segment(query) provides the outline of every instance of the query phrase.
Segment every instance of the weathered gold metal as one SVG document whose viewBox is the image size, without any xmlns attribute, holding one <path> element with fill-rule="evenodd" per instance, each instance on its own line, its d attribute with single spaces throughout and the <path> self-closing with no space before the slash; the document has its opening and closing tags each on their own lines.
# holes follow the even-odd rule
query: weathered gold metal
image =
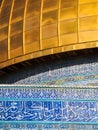
<svg viewBox="0 0 98 130">
<path fill-rule="evenodd" d="M 63 52 L 71 51 L 89 48 L 98 47 L 98 0 L 8 0 L 10 1 L 5 0 L 1 0 L 0 7 L 0 68 L 3 68 L 8 66 L 14 64 L 27 60 L 35 58 L 44 56 L 58 53 Z"/>
</svg>

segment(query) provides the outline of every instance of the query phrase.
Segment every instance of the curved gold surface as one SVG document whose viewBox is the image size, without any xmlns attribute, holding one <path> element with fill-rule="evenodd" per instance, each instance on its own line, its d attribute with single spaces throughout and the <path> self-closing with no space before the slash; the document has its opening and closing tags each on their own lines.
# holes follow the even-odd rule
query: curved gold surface
<svg viewBox="0 0 98 130">
<path fill-rule="evenodd" d="M 30 59 L 52 54 L 69 51 L 89 48 L 98 47 L 98 42 L 97 44 L 98 38 L 98 0 L 8 0 L 0 0 L 0 68 L 3 68 L 10 65 Z"/>
</svg>

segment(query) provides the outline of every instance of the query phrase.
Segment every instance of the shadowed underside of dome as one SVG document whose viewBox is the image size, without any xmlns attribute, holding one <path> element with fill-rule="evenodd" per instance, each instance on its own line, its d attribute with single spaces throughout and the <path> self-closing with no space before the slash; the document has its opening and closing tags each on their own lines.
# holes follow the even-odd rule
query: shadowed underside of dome
<svg viewBox="0 0 98 130">
<path fill-rule="evenodd" d="M 51 56 L 41 58 L 39 59 L 32 60 L 18 64 L 2 69 L 2 71 L 6 74 L 1 75 L 0 78 L 0 84 L 13 84 L 30 85 L 34 84 L 45 85 L 66 85 L 70 86 L 74 85 L 79 86 L 79 85 L 86 86 L 84 85 L 90 86 L 88 85 L 97 86 L 98 84 L 98 53 L 93 53 L 90 52 L 96 52 L 96 49 L 92 51 L 91 48 L 88 53 L 87 49 L 86 51 L 83 50 L 76 53 L 72 51 L 72 53 L 70 52 L 69 54 L 67 53 L 64 54 L 62 53 L 58 55 L 53 55 L 50 57 Z M 82 52 L 84 51 L 84 53 Z M 98 49 L 97 51 L 98 52 Z"/>
<path fill-rule="evenodd" d="M 26 60 L 44 56 L 62 52 L 71 51 L 89 48 L 97 47 L 98 45 L 97 41 L 98 39 L 98 34 L 97 36 L 98 30 L 98 1 L 96 0 L 9 0 L 11 1 L 4 0 L 0 0 L 0 68 L 3 68 L 10 65 L 21 62 Z"/>
</svg>

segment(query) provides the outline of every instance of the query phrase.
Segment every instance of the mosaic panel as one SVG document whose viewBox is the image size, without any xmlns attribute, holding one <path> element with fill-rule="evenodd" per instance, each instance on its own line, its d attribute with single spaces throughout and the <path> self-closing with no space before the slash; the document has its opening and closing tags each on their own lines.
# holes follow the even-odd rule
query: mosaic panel
<svg viewBox="0 0 98 130">
<path fill-rule="evenodd" d="M 0 130 L 18 130 L 22 129 L 27 130 L 98 130 L 98 86 L 97 88 L 98 82 L 98 55 L 94 55 L 90 57 L 89 56 L 83 57 L 79 57 L 75 59 L 69 60 L 62 59 L 57 61 L 51 62 L 43 63 L 39 66 L 35 66 L 32 70 L 32 65 L 31 67 L 16 73 L 15 73 L 8 77 L 1 78 L 0 83 L 5 84 L 0 86 Z M 14 85 L 7 85 L 11 83 Z"/>
<path fill-rule="evenodd" d="M 92 123 L 98 122 L 98 102 L 80 101 L 82 102 L 72 101 L 37 101 L 39 100 L 33 101 L 25 101 L 21 100 L 19 101 L 0 101 L 0 121 L 31 121 L 37 123 L 41 123 L 44 121 L 45 123 L 60 122 L 72 122 L 76 123 L 77 122 L 81 123 L 82 122 L 87 123 L 85 122 Z"/>
<path fill-rule="evenodd" d="M 82 125 L 74 124 L 32 124 L 34 123 L 28 124 L 21 124 L 15 123 L 17 124 L 10 124 L 6 125 L 4 124 L 0 124 L 0 130 L 5 130 L 3 129 L 10 130 L 98 130 L 98 126 L 96 125 L 86 125 L 80 124 Z"/>
<path fill-rule="evenodd" d="M 19 85 L 1 85 L 0 88 L 0 130 L 18 130 L 22 129 L 29 130 L 71 130 L 69 129 L 78 130 L 97 130 L 98 128 L 98 89 L 97 87 L 89 86 L 62 86 L 40 85 L 32 85 L 34 86 L 29 85 L 25 86 Z"/>
<path fill-rule="evenodd" d="M 98 91 L 97 87 L 88 86 L 90 87 L 88 87 L 84 86 L 86 87 L 78 86 L 50 86 L 52 85 L 48 86 L 47 85 L 43 86 L 31 86 L 27 85 L 29 86 L 6 86 L 0 87 L 0 99 L 6 100 L 10 99 L 9 100 L 28 99 L 30 100 L 34 99 L 37 100 L 37 99 L 41 100 L 39 99 L 48 100 L 46 99 L 53 100 L 51 99 L 56 100 L 58 100 L 56 99 L 61 100 L 98 100 Z"/>
</svg>

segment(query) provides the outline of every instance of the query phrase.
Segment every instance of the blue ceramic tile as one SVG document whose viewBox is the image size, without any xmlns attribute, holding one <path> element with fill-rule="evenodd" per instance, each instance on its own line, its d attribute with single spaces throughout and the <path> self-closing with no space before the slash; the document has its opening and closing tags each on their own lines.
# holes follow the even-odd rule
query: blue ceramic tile
<svg viewBox="0 0 98 130">
<path fill-rule="evenodd" d="M 32 67 L 27 69 L 23 71 L 17 72 L 17 74 L 13 74 L 5 79 L 0 80 L 0 83 L 8 83 L 7 84 L 11 83 L 17 86 L 6 85 L 8 86 L 0 86 L 0 130 L 98 130 L 98 87 L 97 89 L 98 81 L 98 56 L 93 57 L 80 58 L 76 59 L 68 60 L 62 59 L 58 61 L 52 62 L 48 64 L 42 64 L 42 66 L 38 66 L 32 69 Z M 19 86 L 16 84 L 23 84 L 23 86 Z M 88 86 L 92 84 L 92 87 Z M 35 84 L 40 84 L 38 86 Z"/>
</svg>

